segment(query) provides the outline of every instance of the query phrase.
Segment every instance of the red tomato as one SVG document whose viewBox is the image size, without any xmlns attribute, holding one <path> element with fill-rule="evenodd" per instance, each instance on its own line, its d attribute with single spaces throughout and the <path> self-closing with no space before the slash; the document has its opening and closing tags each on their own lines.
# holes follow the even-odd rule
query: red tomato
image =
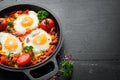
<svg viewBox="0 0 120 80">
<path fill-rule="evenodd" d="M 7 20 L 4 18 L 0 18 L 0 31 L 5 30 L 8 24 Z"/>
<path fill-rule="evenodd" d="M 8 64 L 8 60 L 5 56 L 1 56 L 0 58 L 0 62 L 3 64 L 9 65 Z"/>
<path fill-rule="evenodd" d="M 19 56 L 17 61 L 17 65 L 18 64 L 22 66 L 27 65 L 25 64 L 29 63 L 31 58 L 30 59 L 30 54 L 23 54 Z"/>
<path fill-rule="evenodd" d="M 53 19 L 49 18 L 45 18 L 47 19 L 42 20 L 40 24 L 39 23 L 40 28 L 41 28 L 47 31 L 50 31 L 53 26 L 54 26 L 55 22 L 54 23 Z"/>
</svg>

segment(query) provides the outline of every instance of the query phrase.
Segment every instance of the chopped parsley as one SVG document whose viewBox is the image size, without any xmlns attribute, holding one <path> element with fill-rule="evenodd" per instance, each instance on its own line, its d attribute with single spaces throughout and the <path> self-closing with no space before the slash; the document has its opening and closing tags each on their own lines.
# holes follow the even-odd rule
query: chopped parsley
<svg viewBox="0 0 120 80">
<path fill-rule="evenodd" d="M 25 46 L 23 49 L 26 51 L 33 51 L 33 46 Z"/>
<path fill-rule="evenodd" d="M 8 24 L 10 25 L 8 26 L 12 26 L 13 24 L 13 22 L 11 20 Z"/>
<path fill-rule="evenodd" d="M 10 26 L 7 26 L 6 29 L 6 31 L 10 31 Z"/>
<path fill-rule="evenodd" d="M 39 10 L 41 11 L 38 11 L 37 16 L 39 20 L 40 23 L 43 19 L 44 19 L 48 17 L 48 15 L 49 15 L 47 11 L 43 10 Z"/>
<path fill-rule="evenodd" d="M 13 53 L 9 53 L 7 56 L 8 60 L 13 54 Z"/>
</svg>

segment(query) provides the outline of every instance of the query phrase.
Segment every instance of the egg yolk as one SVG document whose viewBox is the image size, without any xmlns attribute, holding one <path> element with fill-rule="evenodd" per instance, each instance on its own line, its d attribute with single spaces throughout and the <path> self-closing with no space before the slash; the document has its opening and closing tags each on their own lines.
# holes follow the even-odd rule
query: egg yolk
<svg viewBox="0 0 120 80">
<path fill-rule="evenodd" d="M 33 44 L 45 44 L 47 41 L 47 36 L 45 34 L 42 34 L 35 36 L 33 40 Z"/>
<path fill-rule="evenodd" d="M 6 39 L 5 44 L 6 45 L 4 45 L 6 49 L 10 51 L 16 49 L 18 46 L 17 41 L 13 38 L 10 37 Z"/>
<path fill-rule="evenodd" d="M 21 24 L 24 28 L 25 27 L 31 26 L 33 23 L 33 19 L 31 17 L 27 16 L 26 16 L 22 19 Z"/>
</svg>

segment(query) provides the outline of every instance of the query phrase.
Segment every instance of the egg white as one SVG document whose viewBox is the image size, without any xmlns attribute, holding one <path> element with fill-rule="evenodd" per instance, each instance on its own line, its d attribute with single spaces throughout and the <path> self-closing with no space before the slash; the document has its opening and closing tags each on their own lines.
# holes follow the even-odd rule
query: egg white
<svg viewBox="0 0 120 80">
<path fill-rule="evenodd" d="M 38 21 L 37 13 L 33 11 L 29 11 L 28 14 L 23 14 L 18 16 L 18 17 L 14 22 L 14 29 L 18 32 L 24 34 L 27 30 L 26 29 L 27 27 L 26 28 L 21 25 L 21 22 L 24 17 L 28 16 L 32 18 L 33 20 L 33 22 L 31 26 L 28 26 L 30 29 L 34 29 L 38 27 L 39 19 Z"/>
<path fill-rule="evenodd" d="M 45 31 L 41 29 L 36 29 L 38 30 L 33 30 L 35 31 L 31 32 L 31 34 L 27 35 L 24 42 L 24 46 L 33 46 L 33 50 L 34 54 L 38 53 L 39 52 L 44 51 L 48 49 L 50 45 L 49 45 L 52 40 L 50 35 Z M 33 44 L 34 35 L 35 36 L 40 34 L 45 34 L 47 37 L 47 42 L 45 44 L 39 45 L 41 44 L 37 45 Z M 27 40 L 28 38 L 29 40 L 30 41 Z"/>
<path fill-rule="evenodd" d="M 6 55 L 10 54 L 8 53 L 19 54 L 22 50 L 22 44 L 19 40 L 18 38 L 11 34 L 3 32 L 0 32 L 0 42 L 2 46 L 2 50 L 5 54 Z M 15 39 L 18 45 L 19 46 L 15 49 L 10 51 L 7 49 L 6 49 L 4 45 L 6 40 L 8 37 L 11 37 Z"/>
</svg>

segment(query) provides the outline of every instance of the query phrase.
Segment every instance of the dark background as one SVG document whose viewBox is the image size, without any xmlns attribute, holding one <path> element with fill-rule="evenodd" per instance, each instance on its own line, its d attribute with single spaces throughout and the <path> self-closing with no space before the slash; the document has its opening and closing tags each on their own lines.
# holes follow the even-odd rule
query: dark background
<svg viewBox="0 0 120 80">
<path fill-rule="evenodd" d="M 74 70 L 72 80 L 120 80 L 120 8 L 120 0 L 17 0 L 19 1 L 11 0 L 4 0 L 6 4 L 2 4 L 3 2 L 4 1 L 0 2 L 0 8 L 8 7 L 10 5 L 22 3 L 28 3 L 33 4 L 42 5 L 50 9 L 59 19 L 62 25 L 62 30 L 64 39 L 63 48 L 63 53 L 67 55 L 72 54 L 72 58 L 74 65 Z M 19 74 L 15 74 L 10 75 L 8 75 L 12 73 L 5 73 L 4 71 L 0 70 L 0 80 L 13 80 L 14 75 L 16 76 L 16 78 L 14 79 L 20 80 L 18 79 L 23 80 L 24 76 L 19 78 L 19 79 L 17 77 Z"/>
</svg>

